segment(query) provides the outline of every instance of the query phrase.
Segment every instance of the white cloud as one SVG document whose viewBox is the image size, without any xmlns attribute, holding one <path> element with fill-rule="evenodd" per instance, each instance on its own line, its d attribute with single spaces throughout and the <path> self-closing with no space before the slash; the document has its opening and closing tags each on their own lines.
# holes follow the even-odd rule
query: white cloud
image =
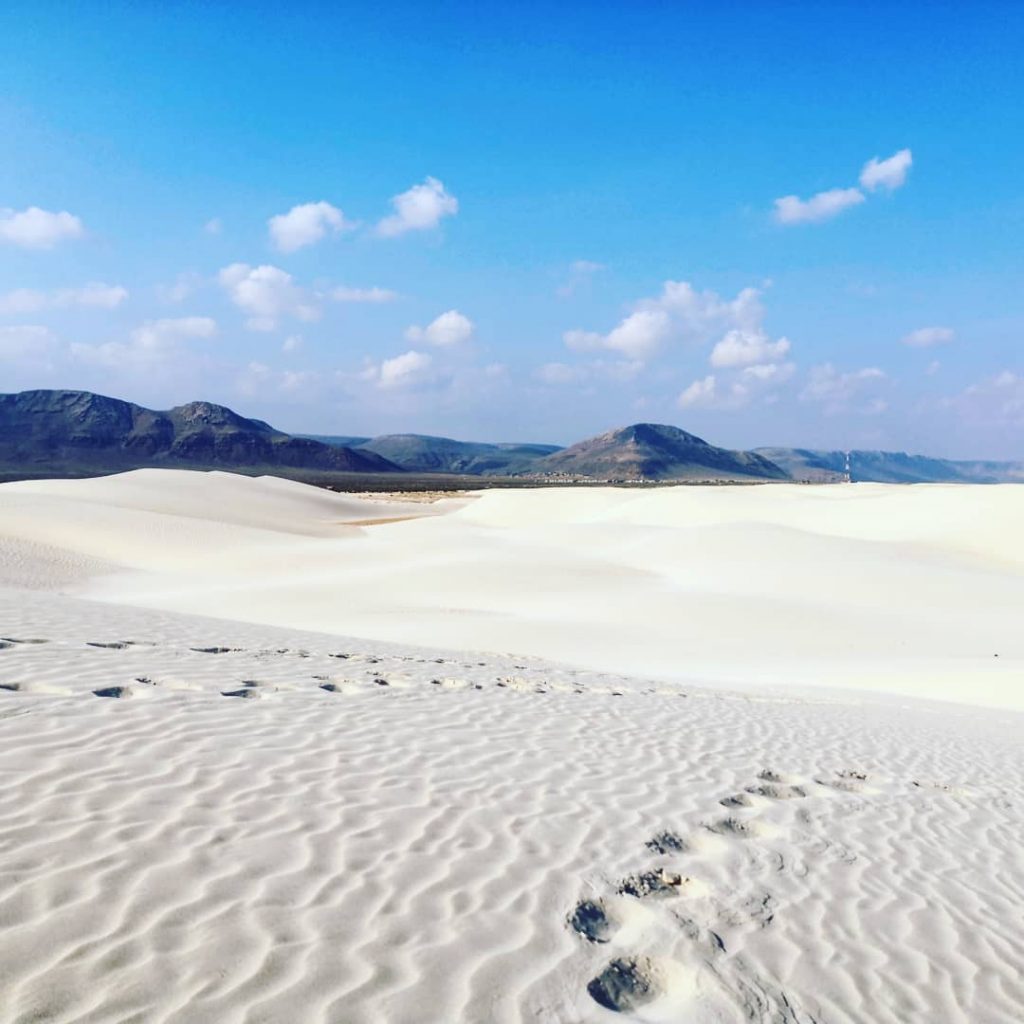
<svg viewBox="0 0 1024 1024">
<path fill-rule="evenodd" d="M 406 339 L 413 342 L 424 341 L 439 347 L 447 347 L 466 342 L 471 338 L 474 331 L 474 324 L 470 319 L 458 311 L 453 309 L 441 314 L 426 327 L 410 326 L 405 333 Z"/>
<path fill-rule="evenodd" d="M 696 380 L 681 392 L 677 399 L 677 405 L 681 408 L 687 408 L 713 405 L 717 394 L 717 384 L 715 375 L 708 375 L 702 379 Z"/>
<path fill-rule="evenodd" d="M 751 364 L 772 362 L 783 357 L 789 352 L 791 345 L 787 338 L 781 338 L 774 342 L 760 329 L 756 330 L 732 329 L 715 346 L 711 352 L 710 363 L 713 367 L 720 368 L 747 366 Z"/>
<path fill-rule="evenodd" d="M 564 332 L 563 340 L 570 349 L 581 352 L 607 350 L 617 352 L 635 361 L 647 361 L 671 341 L 695 344 L 707 343 L 720 331 L 739 330 L 753 334 L 761 332 L 760 324 L 764 313 L 758 288 L 744 288 L 732 299 L 725 299 L 712 290 L 698 291 L 689 282 L 668 280 L 664 283 L 661 293 L 655 297 L 642 299 L 634 304 L 634 311 L 623 318 L 615 328 L 607 334 L 576 329 Z M 758 356 L 753 361 L 763 360 L 765 356 Z"/>
<path fill-rule="evenodd" d="M 0 358 L 14 363 L 34 365 L 47 362 L 55 346 L 56 338 L 47 327 L 39 325 L 18 325 L 12 326 L 0 327 Z"/>
<path fill-rule="evenodd" d="M 435 228 L 444 216 L 453 216 L 458 212 L 459 206 L 457 199 L 446 191 L 442 181 L 428 176 L 423 183 L 415 185 L 405 192 L 393 197 L 391 203 L 395 212 L 381 220 L 377 226 L 377 233 L 384 237 L 394 237 L 412 230 L 423 230 Z"/>
<path fill-rule="evenodd" d="M 886 374 L 878 367 L 869 367 L 841 373 L 831 362 L 810 368 L 806 383 L 800 394 L 801 400 L 823 404 L 827 413 L 835 413 L 847 409 L 854 401 L 863 397 L 865 391 L 886 379 Z M 878 399 L 869 397 L 862 411 L 879 411 L 872 406 Z"/>
<path fill-rule="evenodd" d="M 902 343 L 911 347 L 926 348 L 951 342 L 955 339 L 955 332 L 951 328 L 939 326 L 922 327 L 910 332 L 901 339 Z"/>
<path fill-rule="evenodd" d="M 182 343 L 190 340 L 211 338 L 217 334 L 217 324 L 212 318 L 195 316 L 148 321 L 132 332 L 128 343 L 110 342 L 97 345 L 73 343 L 70 348 L 72 356 L 80 361 L 117 369 L 166 366 L 180 357 Z"/>
<path fill-rule="evenodd" d="M 781 383 L 792 377 L 796 368 L 793 362 L 787 363 L 772 363 L 751 365 L 743 368 L 741 375 L 742 379 L 762 382 Z"/>
<path fill-rule="evenodd" d="M 382 362 L 376 372 L 378 386 L 384 389 L 393 389 L 412 385 L 420 381 L 432 365 L 432 357 L 428 354 L 411 350 L 405 353 Z"/>
<path fill-rule="evenodd" d="M 213 217 L 205 223 L 203 229 L 207 234 L 216 236 L 221 234 L 223 230 L 223 224 L 221 218 L 217 217 Z"/>
<path fill-rule="evenodd" d="M 904 148 L 885 160 L 880 160 L 876 157 L 868 161 L 862 169 L 859 180 L 862 187 L 873 192 L 880 187 L 891 191 L 903 185 L 912 163 L 912 154 L 910 148 Z"/>
<path fill-rule="evenodd" d="M 664 309 L 641 309 L 628 315 L 607 335 L 578 330 L 566 331 L 562 338 L 568 347 L 577 351 L 592 351 L 604 349 L 620 353 L 631 359 L 645 360 L 654 355 L 670 334 L 672 323 L 669 315 Z"/>
<path fill-rule="evenodd" d="M 318 242 L 329 232 L 337 234 L 354 226 L 346 220 L 341 210 L 325 201 L 293 206 L 287 213 L 273 216 L 268 221 L 269 233 L 276 247 L 282 252 L 289 253 Z"/>
<path fill-rule="evenodd" d="M 805 201 L 794 194 L 775 199 L 775 218 L 781 224 L 793 224 L 819 222 L 831 219 L 850 207 L 864 203 L 865 197 L 858 188 L 836 188 L 820 192 Z"/>
<path fill-rule="evenodd" d="M 942 365 L 940 361 L 936 360 L 932 360 L 925 369 L 925 375 L 929 376 L 933 376 L 938 372 Z"/>
<path fill-rule="evenodd" d="M 302 289 L 295 285 L 291 275 L 279 268 L 269 265 L 254 267 L 244 263 L 235 263 L 219 271 L 218 280 L 236 306 L 250 316 L 247 325 L 251 330 L 266 331 L 274 330 L 281 316 L 290 316 L 306 321 L 316 319 L 319 311 Z"/>
<path fill-rule="evenodd" d="M 364 303 L 377 304 L 390 302 L 398 299 L 398 293 L 392 290 L 377 287 L 363 288 L 355 288 L 343 286 L 337 286 L 330 292 L 330 296 L 333 300 L 344 303 Z"/>
<path fill-rule="evenodd" d="M 0 296 L 0 314 L 21 314 L 34 312 L 47 308 L 65 308 L 69 307 L 114 309 L 127 299 L 129 293 L 126 288 L 93 282 L 80 287 L 60 289 L 47 292 L 33 289 L 17 289 Z"/>
<path fill-rule="evenodd" d="M 286 338 L 282 344 L 282 352 L 287 353 L 292 353 L 298 351 L 303 345 L 303 340 L 301 336 L 297 335 L 291 335 Z"/>
<path fill-rule="evenodd" d="M 0 242 L 7 242 L 24 248 L 49 249 L 61 241 L 79 238 L 84 234 L 84 228 L 80 219 L 66 211 L 52 212 L 34 206 L 21 211 L 0 208 Z"/>
</svg>

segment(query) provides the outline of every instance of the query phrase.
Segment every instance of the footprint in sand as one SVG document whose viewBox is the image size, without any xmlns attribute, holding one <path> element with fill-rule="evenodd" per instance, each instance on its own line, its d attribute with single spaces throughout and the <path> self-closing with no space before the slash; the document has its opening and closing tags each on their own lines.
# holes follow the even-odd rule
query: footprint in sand
<svg viewBox="0 0 1024 1024">
<path fill-rule="evenodd" d="M 14 645 L 19 645 L 23 644 L 32 645 L 37 645 L 49 643 L 48 639 L 36 638 L 22 638 L 0 637 L 0 647 Z"/>
<path fill-rule="evenodd" d="M 659 995 L 660 991 L 653 962 L 648 957 L 630 957 L 613 959 L 599 975 L 590 981 L 587 987 L 588 992 L 597 1003 L 605 1008 L 619 1013 L 628 1012 L 651 1002 Z"/>
<path fill-rule="evenodd" d="M 613 924 L 609 917 L 603 902 L 588 899 L 580 902 L 569 917 L 569 924 L 576 932 L 592 943 L 605 943 L 609 941 L 614 930 Z"/>
<path fill-rule="evenodd" d="M 113 686 L 109 687 L 101 688 L 92 691 L 93 695 L 98 697 L 120 699 L 128 698 L 133 696 L 134 692 L 129 686 Z"/>
<path fill-rule="evenodd" d="M 86 642 L 86 645 L 95 648 L 115 650 L 124 650 L 131 646 L 131 643 L 126 641 L 115 641 L 113 642 Z"/>
<path fill-rule="evenodd" d="M 619 884 L 617 890 L 619 894 L 639 898 L 676 896 L 691 880 L 678 873 L 662 869 L 655 869 L 649 871 L 639 872 L 624 878 Z"/>
<path fill-rule="evenodd" d="M 190 648 L 190 650 L 197 653 L 212 654 L 220 654 L 229 653 L 237 649 L 219 646 L 213 646 L 209 647 L 196 647 Z"/>
</svg>

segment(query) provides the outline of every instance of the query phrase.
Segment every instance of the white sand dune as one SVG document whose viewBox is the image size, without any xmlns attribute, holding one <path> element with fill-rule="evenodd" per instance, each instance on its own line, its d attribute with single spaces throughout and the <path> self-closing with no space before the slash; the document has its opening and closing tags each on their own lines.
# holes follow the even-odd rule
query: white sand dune
<svg viewBox="0 0 1024 1024">
<path fill-rule="evenodd" d="M 336 496 L 280 481 L 146 471 L 103 480 L 5 485 L 0 488 L 0 1023 L 311 1024 L 600 1024 L 615 1021 L 793 1024 L 1004 1024 L 1024 1018 L 1024 856 L 1021 642 L 1022 560 L 1017 531 L 1024 488 L 749 488 L 491 493 L 425 507 Z M 871 691 L 950 697 L 956 704 Z"/>
<path fill-rule="evenodd" d="M 1024 631 L 1020 627 L 1024 591 L 1024 487 L 884 486 L 880 485 L 488 491 L 471 500 L 412 506 L 344 497 L 285 481 L 171 471 L 142 471 L 98 480 L 11 484 L 0 487 L 0 536 L 59 549 L 63 564 L 103 564 L 111 571 L 81 577 L 73 592 L 96 599 L 424 645 L 524 652 L 594 668 L 678 681 L 761 686 L 838 686 L 1024 708 Z M 350 523 L 410 516 L 407 520 L 364 528 Z"/>
</svg>

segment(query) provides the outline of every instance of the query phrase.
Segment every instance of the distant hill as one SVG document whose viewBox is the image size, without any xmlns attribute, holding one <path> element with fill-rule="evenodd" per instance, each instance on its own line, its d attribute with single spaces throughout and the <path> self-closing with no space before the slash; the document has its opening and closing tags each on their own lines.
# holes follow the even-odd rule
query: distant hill
<svg viewBox="0 0 1024 1024">
<path fill-rule="evenodd" d="M 722 449 L 676 427 L 643 423 L 621 428 L 584 441 L 545 457 L 534 465 L 534 472 L 558 474 L 607 480 L 718 480 L 787 479 L 787 473 L 772 461 L 762 455 L 751 452 Z"/>
<path fill-rule="evenodd" d="M 375 453 L 290 436 L 259 420 L 245 418 L 225 407 L 206 402 L 194 402 L 165 411 L 150 410 L 132 403 L 87 392 L 38 390 L 0 395 L 0 469 L 7 475 L 80 475 L 156 466 L 206 468 L 276 468 L 365 473 L 401 472 L 400 468 Z"/>
<path fill-rule="evenodd" d="M 412 434 L 397 434 L 377 437 L 366 441 L 359 446 L 358 450 L 372 452 L 387 459 L 410 472 L 480 475 L 516 475 L 529 472 L 538 460 L 560 450 L 558 446 L 538 444 L 494 444 L 458 441 L 449 438 Z"/>
<path fill-rule="evenodd" d="M 919 483 L 933 482 L 982 483 L 1024 482 L 1024 463 L 989 461 L 955 461 L 905 453 L 866 450 L 838 451 L 780 448 L 757 448 L 756 452 L 776 463 L 795 479 L 817 482 L 834 482 L 845 479 L 848 465 L 850 480 L 854 482 Z"/>
</svg>

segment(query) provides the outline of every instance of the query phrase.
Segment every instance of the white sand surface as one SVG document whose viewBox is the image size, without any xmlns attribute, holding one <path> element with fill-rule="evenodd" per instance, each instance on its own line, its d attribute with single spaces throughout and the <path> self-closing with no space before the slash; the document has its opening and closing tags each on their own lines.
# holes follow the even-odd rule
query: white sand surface
<svg viewBox="0 0 1024 1024">
<path fill-rule="evenodd" d="M 150 471 L 101 480 L 2 485 L 0 498 L 0 1023 L 317 1024 L 666 1021 L 808 1024 L 1004 1024 L 1024 1018 L 1024 727 L 1021 711 L 1022 488 L 775 487 L 503 492 L 415 507 L 339 496 L 280 481 Z"/>
<path fill-rule="evenodd" d="M 597 669 L 677 681 L 750 686 L 839 686 L 1024 709 L 1024 486 L 797 486 L 507 490 L 420 506 L 353 498 L 271 478 L 150 470 L 93 480 L 0 485 L 0 537 L 56 550 L 51 569 L 36 557 L 36 579 L 63 572 L 69 591 L 94 599 L 415 644 L 530 653 Z M 380 519 L 397 520 L 373 526 L 351 525 Z"/>
</svg>

